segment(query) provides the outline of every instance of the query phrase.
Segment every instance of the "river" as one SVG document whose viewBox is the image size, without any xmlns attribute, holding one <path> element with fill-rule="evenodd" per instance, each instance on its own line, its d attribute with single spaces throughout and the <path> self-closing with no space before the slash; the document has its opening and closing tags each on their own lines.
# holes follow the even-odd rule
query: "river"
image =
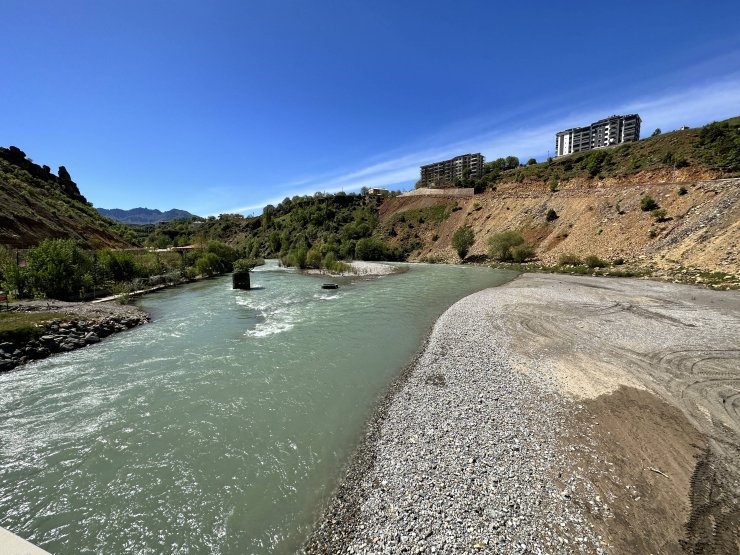
<svg viewBox="0 0 740 555">
<path fill-rule="evenodd" d="M 439 265 L 411 265 L 408 273 L 344 282 L 338 290 L 320 290 L 321 279 L 285 270 L 270 262 L 252 274 L 253 291 L 232 291 L 229 276 L 156 293 L 137 302 L 152 315 L 152 323 L 109 338 L 98 345 L 40 361 L 0 376 L 0 525 L 53 553 L 233 554 L 293 552 L 303 543 L 358 442 L 376 400 L 418 350 L 436 317 L 462 296 L 511 280 L 514 273 L 483 268 Z"/>
</svg>

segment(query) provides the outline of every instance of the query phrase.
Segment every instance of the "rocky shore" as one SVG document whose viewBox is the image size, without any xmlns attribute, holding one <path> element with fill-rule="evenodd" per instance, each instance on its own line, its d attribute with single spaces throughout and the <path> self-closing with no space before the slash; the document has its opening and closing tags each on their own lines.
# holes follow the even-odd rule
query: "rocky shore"
<svg viewBox="0 0 740 555">
<path fill-rule="evenodd" d="M 57 301 L 30 301 L 13 305 L 13 312 L 49 312 L 66 314 L 69 318 L 49 320 L 43 323 L 37 338 L 29 341 L 0 341 L 0 371 L 6 371 L 31 361 L 45 358 L 56 353 L 66 352 L 94 344 L 111 335 L 140 325 L 149 321 L 149 315 L 138 308 L 111 302 L 95 303 L 72 303 Z"/>
<path fill-rule="evenodd" d="M 736 338 L 740 332 L 740 295 L 638 280 L 526 275 L 509 284 L 472 295 L 453 305 L 436 323 L 424 349 L 379 405 L 355 458 L 304 548 L 304 553 L 679 553 L 704 545 L 703 553 L 735 553 L 740 530 L 737 490 L 740 473 L 740 418 L 726 407 L 740 378 Z"/>
<path fill-rule="evenodd" d="M 533 367 L 521 373 L 521 362 L 509 348 L 511 339 L 502 327 L 489 325 L 499 317 L 491 301 L 500 289 L 492 289 L 468 297 L 458 302 L 438 319 L 423 351 L 382 406 L 345 481 L 307 545 L 306 553 L 543 553 L 602 552 L 599 539 L 583 515 L 572 503 L 570 485 L 557 483 L 558 472 L 567 466 L 567 453 L 557 448 L 568 405 L 556 394 L 550 382 Z"/>
</svg>

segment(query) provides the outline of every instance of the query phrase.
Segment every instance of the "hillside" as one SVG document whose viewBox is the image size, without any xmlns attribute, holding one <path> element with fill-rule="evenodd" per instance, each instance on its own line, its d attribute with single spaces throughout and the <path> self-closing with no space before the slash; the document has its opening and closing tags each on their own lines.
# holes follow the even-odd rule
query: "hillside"
<svg viewBox="0 0 740 555">
<path fill-rule="evenodd" d="M 188 219 L 196 216 L 184 210 L 173 209 L 163 212 L 157 209 L 152 209 L 141 207 L 126 210 L 114 208 L 114 209 L 97 208 L 97 211 L 103 216 L 111 219 L 120 223 L 141 225 L 142 224 L 154 224 L 162 222 L 167 222 L 179 219 Z"/>
<path fill-rule="evenodd" d="M 740 271 L 738 256 L 740 241 L 740 179 L 701 181 L 659 182 L 657 177 L 645 183 L 565 183 L 554 193 L 543 185 L 537 187 L 502 184 L 498 189 L 464 200 L 435 197 L 398 197 L 385 202 L 380 213 L 380 232 L 391 242 L 415 241 L 417 246 L 408 259 L 416 261 L 430 260 L 455 262 L 460 261 L 451 244 L 451 236 L 460 226 L 471 226 L 476 239 L 469 256 L 485 255 L 490 236 L 501 231 L 518 230 L 534 246 L 537 261 L 549 265 L 557 264 L 560 255 L 573 253 L 581 257 L 594 255 L 609 261 L 620 259 L 646 268 L 653 267 L 657 270 L 681 267 L 736 274 Z M 660 222 L 651 212 L 641 210 L 641 199 L 646 196 L 651 196 L 666 213 Z M 556 211 L 557 218 L 548 222 L 546 216 L 549 209 Z M 688 192 L 679 195 L 682 185 Z"/>
<path fill-rule="evenodd" d="M 573 254 L 580 258 L 593 255 L 610 262 L 626 262 L 627 267 L 655 275 L 690 274 L 700 282 L 707 271 L 734 275 L 727 282 L 736 282 L 740 273 L 739 247 L 740 239 L 740 117 L 702 128 L 670 133 L 619 147 L 578 154 L 504 171 L 489 167 L 484 179 L 486 187 L 475 184 L 481 193 L 469 199 L 405 195 L 387 200 L 380 209 L 380 224 L 375 236 L 395 245 L 412 245 L 409 261 L 458 262 L 459 258 L 451 244 L 452 234 L 462 226 L 470 226 L 476 239 L 469 255 L 473 260 L 486 258 L 490 236 L 503 231 L 516 230 L 534 247 L 536 263 L 556 265 L 562 255 Z M 658 204 L 650 210 L 643 210 L 640 203 L 647 195 Z M 546 219 L 549 210 L 554 210 L 556 218 Z"/>
<path fill-rule="evenodd" d="M 80 240 L 91 247 L 130 247 L 130 242 L 124 238 L 129 231 L 99 214 L 86 200 L 64 166 L 60 167 L 57 175 L 52 174 L 49 166 L 39 166 L 27 158 L 24 152 L 15 147 L 5 148 L 0 147 L 0 244 L 18 248 L 29 248 L 48 238 L 64 238 Z"/>
</svg>

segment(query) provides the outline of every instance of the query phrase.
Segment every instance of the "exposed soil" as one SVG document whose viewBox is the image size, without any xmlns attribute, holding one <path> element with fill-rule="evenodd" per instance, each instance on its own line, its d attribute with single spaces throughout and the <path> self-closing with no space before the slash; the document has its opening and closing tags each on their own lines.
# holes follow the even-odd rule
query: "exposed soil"
<svg viewBox="0 0 740 555">
<path fill-rule="evenodd" d="M 575 400 L 569 431 L 562 444 L 573 451 L 572 467 L 564 471 L 561 480 L 578 484 L 573 501 L 589 499 L 582 491 L 598 491 L 603 503 L 588 507 L 593 523 L 613 553 L 676 553 L 725 554 L 740 553 L 740 320 L 740 294 L 635 280 L 528 275 L 504 287 L 519 289 L 518 302 L 512 307 L 506 324 L 518 339 L 514 349 L 528 360 L 547 362 L 561 391 Z"/>
<path fill-rule="evenodd" d="M 686 535 L 685 523 L 689 521 L 691 510 L 690 501 L 692 478 L 698 460 L 704 457 L 707 447 L 703 437 L 678 410 L 646 391 L 621 386 L 616 392 L 585 401 L 571 420 L 570 434 L 563 438 L 565 445 L 574 446 L 571 468 L 564 472 L 564 483 L 570 476 L 583 474 L 608 509 L 604 510 L 587 504 L 584 508 L 590 515 L 595 528 L 604 539 L 604 543 L 612 553 L 638 553 L 677 554 L 684 553 L 683 542 Z M 576 491 L 574 502 L 579 503 L 585 496 Z"/>
<path fill-rule="evenodd" d="M 389 242 L 421 245 L 410 256 L 410 261 L 433 260 L 458 263 L 459 258 L 451 244 L 452 235 L 462 225 L 470 226 L 475 233 L 475 242 L 468 255 L 473 257 L 486 255 L 489 236 L 502 231 L 517 230 L 535 246 L 536 261 L 549 265 L 556 264 L 562 254 L 575 254 L 582 258 L 592 254 L 610 262 L 622 258 L 630 266 L 654 272 L 695 268 L 710 272 L 722 272 L 740 278 L 740 179 L 698 181 L 708 176 L 692 173 L 671 176 L 653 172 L 648 175 L 637 175 L 630 179 L 597 181 L 574 181 L 563 184 L 558 191 L 552 192 L 543 184 L 501 184 L 496 191 L 488 191 L 468 200 L 439 197 L 398 197 L 387 200 L 380 208 L 381 228 Z M 440 205 L 455 205 L 459 208 L 440 223 L 429 221 L 413 226 L 396 222 L 393 216 L 409 210 L 422 210 Z M 641 210 L 641 198 L 650 195 L 667 214 L 659 220 L 651 212 Z M 556 210 L 557 220 L 546 221 L 548 209 Z M 686 194 L 679 194 L 679 187 L 685 187 Z"/>
</svg>

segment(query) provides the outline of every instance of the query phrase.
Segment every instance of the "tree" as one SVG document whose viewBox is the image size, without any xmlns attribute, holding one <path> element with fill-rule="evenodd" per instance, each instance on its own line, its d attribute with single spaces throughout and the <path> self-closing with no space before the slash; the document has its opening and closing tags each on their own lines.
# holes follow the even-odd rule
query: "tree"
<svg viewBox="0 0 740 555">
<path fill-rule="evenodd" d="M 506 169 L 514 169 L 518 167 L 519 167 L 520 163 L 518 157 L 514 156 L 507 156 L 505 160 L 506 164 Z"/>
<path fill-rule="evenodd" d="M 456 230 L 452 238 L 452 245 L 456 250 L 461 260 L 464 260 L 474 242 L 474 234 L 471 228 L 467 226 L 462 226 Z"/>
<path fill-rule="evenodd" d="M 652 134 L 651 136 L 654 137 L 660 135 L 662 132 L 660 128 L 656 128 Z"/>
<path fill-rule="evenodd" d="M 71 300 L 79 298 L 83 285 L 83 276 L 91 271 L 92 263 L 90 257 L 71 240 L 57 240 L 47 239 L 38 246 L 29 250 L 27 257 L 27 266 L 26 271 L 31 289 L 36 294 L 44 297 L 62 300 Z"/>
<path fill-rule="evenodd" d="M 546 221 L 550 222 L 553 221 L 559 217 L 555 210 L 551 208 L 547 211 L 546 217 Z"/>
<path fill-rule="evenodd" d="M 658 204 L 653 198 L 648 195 L 644 195 L 646 196 L 642 197 L 640 206 L 642 211 L 651 211 L 655 209 L 659 208 Z"/>
<path fill-rule="evenodd" d="M 516 231 L 507 231 L 493 235 L 489 240 L 489 255 L 494 259 L 500 261 L 509 261 L 522 262 L 533 255 L 533 250 L 531 246 L 527 244 L 521 234 Z"/>
<path fill-rule="evenodd" d="M 322 257 L 320 252 L 318 248 L 314 247 L 308 250 L 306 257 L 306 267 L 316 269 L 320 268 L 322 263 Z"/>
<path fill-rule="evenodd" d="M 527 161 L 526 165 L 533 165 L 537 164 L 537 162 L 535 158 L 531 158 Z"/>
</svg>

